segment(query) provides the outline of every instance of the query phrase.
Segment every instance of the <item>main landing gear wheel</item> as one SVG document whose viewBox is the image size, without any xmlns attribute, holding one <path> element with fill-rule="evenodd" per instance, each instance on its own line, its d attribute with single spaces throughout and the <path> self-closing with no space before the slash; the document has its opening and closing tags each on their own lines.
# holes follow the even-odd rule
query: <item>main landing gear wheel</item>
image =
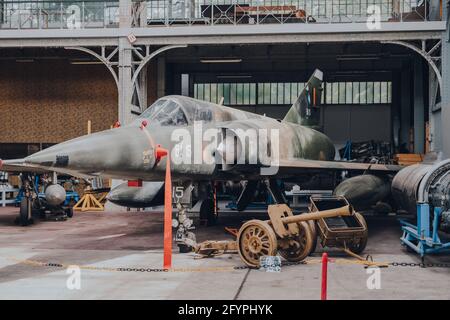
<svg viewBox="0 0 450 320">
<path fill-rule="evenodd" d="M 313 233 L 310 226 L 307 222 L 298 223 L 299 231 L 299 235 L 291 239 L 282 240 L 288 243 L 287 248 L 280 248 L 278 251 L 282 257 L 290 262 L 299 262 L 305 259 L 311 252 L 314 244 Z"/>
<path fill-rule="evenodd" d="M 360 213 L 356 212 L 354 213 L 359 222 L 365 227 L 366 231 L 365 231 L 363 236 L 359 243 L 350 245 L 348 248 L 350 251 L 356 254 L 359 254 L 363 252 L 367 244 L 368 238 L 368 231 L 367 224 L 364 217 L 363 217 Z"/>
<path fill-rule="evenodd" d="M 276 234 L 266 221 L 252 220 L 245 223 L 240 229 L 238 235 L 238 251 L 241 258 L 249 267 L 260 267 L 260 257 L 265 256 L 275 256 L 277 253 L 277 241 Z"/>
<path fill-rule="evenodd" d="M 76 204 L 76 201 L 73 199 L 71 199 L 68 205 L 68 206 L 65 210 L 65 212 L 68 218 L 72 218 L 74 214 L 74 212 L 73 208 Z"/>
<path fill-rule="evenodd" d="M 32 209 L 32 200 L 28 198 L 24 197 L 20 203 L 20 209 L 19 213 L 18 222 L 21 226 L 26 226 L 33 223 L 33 221 L 31 217 Z"/>
<path fill-rule="evenodd" d="M 72 218 L 74 213 L 73 214 L 73 209 L 74 208 L 70 207 L 65 209 L 65 213 L 68 218 Z"/>
</svg>

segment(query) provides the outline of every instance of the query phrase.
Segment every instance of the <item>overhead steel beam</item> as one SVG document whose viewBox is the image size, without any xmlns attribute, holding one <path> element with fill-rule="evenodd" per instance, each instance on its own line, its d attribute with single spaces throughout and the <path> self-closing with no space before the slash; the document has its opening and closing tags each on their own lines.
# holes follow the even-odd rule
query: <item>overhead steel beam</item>
<svg viewBox="0 0 450 320">
<path fill-rule="evenodd" d="M 134 28 L 100 28 L 78 29 L 32 29 L 8 30 L 2 29 L 0 33 L 0 39 L 9 39 L 16 38 L 21 39 L 44 38 L 85 38 L 94 37 L 98 38 L 107 37 L 125 37 L 130 34 L 134 34 L 138 37 L 162 37 L 193 36 L 250 35 L 309 34 L 328 34 L 351 33 L 374 34 L 412 32 L 426 32 L 445 31 L 446 26 L 444 21 L 430 21 L 428 22 L 391 22 L 381 23 L 380 29 L 368 30 L 366 23 L 345 23 L 323 24 L 273 24 L 251 25 L 236 25 L 190 26 L 158 27 Z"/>
<path fill-rule="evenodd" d="M 424 58 L 428 63 L 433 70 L 438 80 L 440 88 L 442 89 L 442 77 L 441 72 L 439 68 L 436 63 L 436 60 L 440 60 L 440 54 L 438 58 L 432 55 L 441 44 L 441 40 L 439 40 L 433 47 L 431 50 L 427 51 L 425 41 L 422 41 L 422 45 L 420 48 L 410 43 L 402 41 L 382 41 L 382 43 L 389 44 L 394 44 L 402 46 L 410 49 L 414 51 Z"/>
<path fill-rule="evenodd" d="M 117 75 L 115 71 L 112 67 L 112 65 L 113 65 L 111 60 L 114 55 L 118 53 L 118 48 L 115 48 L 111 54 L 107 57 L 106 55 L 105 57 L 105 49 L 106 48 L 102 47 L 102 52 L 103 53 L 99 54 L 92 50 L 87 48 L 81 47 L 64 47 L 64 49 L 69 50 L 74 50 L 84 52 L 93 56 L 104 64 L 108 69 L 112 75 L 114 79 L 117 86 L 118 88 L 119 86 L 119 80 Z"/>
<path fill-rule="evenodd" d="M 188 46 L 186 45 L 172 45 L 170 46 L 166 46 L 158 49 L 143 58 L 138 67 L 134 72 L 133 77 L 131 81 L 131 85 L 135 85 L 134 84 L 141 71 L 147 64 L 152 59 L 156 56 L 163 52 L 173 49 L 180 48 L 184 48 Z"/>
<path fill-rule="evenodd" d="M 55 38 L 57 39 L 43 37 L 45 38 L 25 39 L 0 39 L 0 48 L 10 48 L 41 47 L 66 47 L 81 46 L 85 47 L 110 46 L 118 46 L 118 38 L 87 38 L 83 39 L 71 38 Z M 4 31 L 0 31 L 0 35 L 1 33 Z"/>
<path fill-rule="evenodd" d="M 75 45 L 80 46 L 87 46 L 86 41 L 99 45 L 112 45 L 104 42 L 112 41 L 117 45 L 118 38 L 134 34 L 137 38 L 136 45 L 206 44 L 256 43 L 331 42 L 402 40 L 440 39 L 445 29 L 445 22 L 441 21 L 431 22 L 392 22 L 382 23 L 379 30 L 369 31 L 364 23 L 314 24 L 288 24 L 246 25 L 230 26 L 226 25 L 204 26 L 189 26 L 129 28 L 93 29 L 69 29 L 57 30 L 53 29 L 29 30 L 0 30 L 0 47 L 54 46 L 59 42 L 61 46 Z"/>
<path fill-rule="evenodd" d="M 362 34 L 358 33 L 324 34 L 299 34 L 285 35 L 281 34 L 277 35 L 240 35 L 204 36 L 190 36 L 148 37 L 139 36 L 133 45 L 151 45 L 155 46 L 166 45 L 209 45 L 232 44 L 276 44 L 299 43 L 332 43 L 355 42 L 404 41 L 442 39 L 442 32 L 432 32 L 414 32 L 370 33 Z M 45 37 L 33 39 L 0 39 L 0 48 L 29 47 L 55 47 L 78 46 L 90 47 L 91 46 L 118 46 L 118 37 L 114 38 L 62 38 L 54 39 Z"/>
</svg>

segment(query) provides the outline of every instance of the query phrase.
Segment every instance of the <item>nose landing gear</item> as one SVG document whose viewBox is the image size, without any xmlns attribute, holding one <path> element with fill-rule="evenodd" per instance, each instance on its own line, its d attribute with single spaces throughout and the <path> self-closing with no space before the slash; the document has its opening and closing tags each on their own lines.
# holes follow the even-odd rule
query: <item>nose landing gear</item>
<svg viewBox="0 0 450 320">
<path fill-rule="evenodd" d="M 175 240 L 179 248 L 179 253 L 185 253 L 192 252 L 197 243 L 196 242 L 196 238 L 195 234 L 191 230 L 196 229 L 193 225 L 193 220 L 188 218 L 186 213 L 187 209 L 178 201 L 176 205 L 178 210 L 176 217 L 172 222 L 172 227 L 177 229 L 176 231 Z"/>
</svg>

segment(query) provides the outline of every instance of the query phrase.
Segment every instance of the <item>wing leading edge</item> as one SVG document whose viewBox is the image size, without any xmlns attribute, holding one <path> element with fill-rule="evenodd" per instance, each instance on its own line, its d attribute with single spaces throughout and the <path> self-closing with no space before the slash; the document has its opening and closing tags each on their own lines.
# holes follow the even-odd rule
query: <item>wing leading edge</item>
<svg viewBox="0 0 450 320">
<path fill-rule="evenodd" d="M 282 173 L 291 172 L 301 169 L 327 170 L 342 171 L 362 171 L 379 172 L 394 173 L 399 171 L 405 167 L 398 165 L 379 164 L 361 163 L 354 162 L 334 161 L 308 160 L 309 159 L 294 159 L 292 160 L 281 160 L 279 164 L 279 169 Z"/>
<path fill-rule="evenodd" d="M 61 168 L 41 166 L 30 164 L 25 162 L 24 159 L 4 160 L 0 160 L 0 171 L 24 173 L 35 173 L 40 174 L 45 173 L 56 172 L 62 174 L 86 179 L 95 177 L 96 176 L 83 174 L 74 171 Z"/>
<path fill-rule="evenodd" d="M 318 173 L 326 171 L 348 171 L 362 173 L 369 172 L 381 174 L 394 174 L 404 168 L 403 166 L 395 165 L 361 163 L 337 161 L 327 161 L 303 159 L 292 159 L 288 160 L 281 160 L 277 165 L 273 165 L 270 170 L 266 170 L 270 167 L 265 166 L 246 164 L 233 166 L 230 170 L 225 170 L 229 174 L 235 174 L 243 177 L 254 178 L 259 175 L 273 176 L 280 178 L 294 178 L 300 174 L 309 173 Z"/>
</svg>

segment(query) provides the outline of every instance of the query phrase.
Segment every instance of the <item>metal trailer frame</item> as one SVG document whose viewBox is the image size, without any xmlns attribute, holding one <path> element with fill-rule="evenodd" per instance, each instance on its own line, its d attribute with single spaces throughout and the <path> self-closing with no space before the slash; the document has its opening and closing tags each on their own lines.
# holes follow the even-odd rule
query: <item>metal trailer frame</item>
<svg viewBox="0 0 450 320">
<path fill-rule="evenodd" d="M 401 220 L 403 234 L 401 238 L 402 245 L 406 246 L 420 255 L 423 260 L 426 254 L 450 253 L 450 242 L 442 242 L 438 234 L 439 226 L 439 220 L 441 215 L 442 209 L 441 207 L 434 207 L 433 211 L 434 215 L 431 227 L 430 225 L 430 205 L 427 203 L 417 203 L 417 225 L 414 225 L 403 220 Z"/>
</svg>

